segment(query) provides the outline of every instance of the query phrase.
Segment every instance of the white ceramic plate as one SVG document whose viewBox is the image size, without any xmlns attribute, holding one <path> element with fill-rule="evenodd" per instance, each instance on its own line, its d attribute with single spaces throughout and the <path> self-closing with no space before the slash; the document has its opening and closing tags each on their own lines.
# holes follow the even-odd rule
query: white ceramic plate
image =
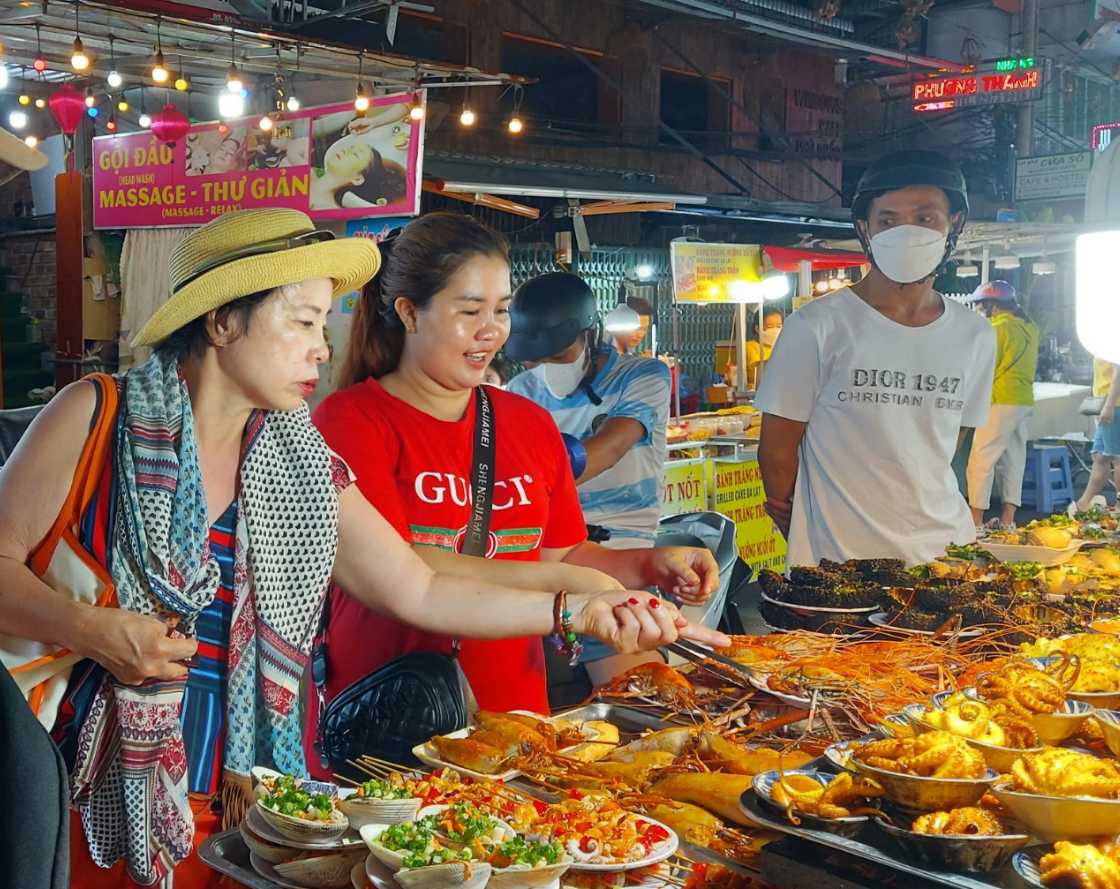
<svg viewBox="0 0 1120 889">
<path fill-rule="evenodd" d="M 506 783 L 522 775 L 521 770 L 510 770 L 496 774 L 488 774 L 477 772 L 441 759 L 431 741 L 415 746 L 412 751 L 416 758 L 435 769 L 446 768 L 453 769 L 461 775 L 476 780 L 500 781 Z M 470 727 L 446 735 L 445 737 L 456 739 L 467 737 L 471 732 Z"/>
<path fill-rule="evenodd" d="M 340 840 L 326 843 L 304 843 L 287 838 L 280 834 L 267 823 L 256 806 L 253 806 L 246 817 L 250 828 L 253 832 L 263 839 L 276 844 L 299 850 L 327 851 L 351 848 L 362 843 L 360 836 L 355 831 L 347 831 Z"/>
<path fill-rule="evenodd" d="M 878 605 L 854 608 L 833 608 L 798 605 L 769 597 L 763 592 L 759 594 L 763 600 L 784 608 L 794 613 L 804 615 L 810 615 L 818 613 L 870 613 L 879 609 Z"/>
<path fill-rule="evenodd" d="M 1062 549 L 1040 546 L 1002 544 L 1001 543 L 982 541 L 977 542 L 1001 562 L 1036 562 L 1045 567 L 1054 567 L 1065 564 L 1085 545 L 1086 541 L 1082 540 L 1076 540 L 1068 547 Z"/>
<path fill-rule="evenodd" d="M 909 629 L 890 624 L 890 617 L 884 612 L 879 612 L 868 617 L 870 624 L 877 627 L 910 635 L 931 636 L 935 635 L 935 631 Z M 980 628 L 964 629 L 957 634 L 947 633 L 946 636 L 954 635 L 958 638 L 973 638 L 983 635 L 984 630 Z"/>
<path fill-rule="evenodd" d="M 665 825 L 651 818 L 641 816 L 641 820 L 653 825 L 661 827 L 668 832 L 669 836 L 659 849 L 639 860 L 626 863 L 598 864 L 592 864 L 573 861 L 571 871 L 606 873 L 629 871 L 651 866 L 659 863 L 671 857 L 677 850 L 679 846 L 679 838 L 677 834 Z"/>
</svg>

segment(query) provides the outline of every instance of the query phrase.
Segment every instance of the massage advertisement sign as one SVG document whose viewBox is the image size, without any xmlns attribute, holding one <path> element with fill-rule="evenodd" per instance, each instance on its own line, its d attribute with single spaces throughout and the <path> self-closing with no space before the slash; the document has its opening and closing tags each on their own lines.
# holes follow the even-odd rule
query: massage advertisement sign
<svg viewBox="0 0 1120 889">
<path fill-rule="evenodd" d="M 159 141 L 150 131 L 94 138 L 93 173 L 94 227 L 104 229 L 200 225 L 233 210 L 281 207 L 305 211 L 314 219 L 367 219 L 371 217 L 417 215 L 420 209 L 424 123 L 410 119 L 410 95 L 396 95 L 371 99 L 367 112 L 357 112 L 351 103 L 274 114 L 270 131 L 261 130 L 258 117 L 192 125 L 187 135 L 173 146 Z"/>
</svg>

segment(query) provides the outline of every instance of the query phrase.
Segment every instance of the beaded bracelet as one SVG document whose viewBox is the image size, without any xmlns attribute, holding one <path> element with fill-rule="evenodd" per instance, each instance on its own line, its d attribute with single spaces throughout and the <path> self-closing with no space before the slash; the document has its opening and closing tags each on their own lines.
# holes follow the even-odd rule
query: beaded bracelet
<svg viewBox="0 0 1120 889">
<path fill-rule="evenodd" d="M 571 612 L 567 610 L 567 591 L 561 590 L 556 594 L 553 605 L 554 623 L 554 631 L 550 638 L 557 651 L 569 657 L 570 664 L 575 665 L 583 651 L 583 645 L 573 628 Z"/>
</svg>

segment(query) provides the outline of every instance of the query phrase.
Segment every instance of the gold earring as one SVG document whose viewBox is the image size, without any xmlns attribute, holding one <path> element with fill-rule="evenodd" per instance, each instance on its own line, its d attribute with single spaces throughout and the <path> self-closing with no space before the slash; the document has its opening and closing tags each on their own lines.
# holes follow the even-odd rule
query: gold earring
<svg viewBox="0 0 1120 889">
<path fill-rule="evenodd" d="M 413 326 L 407 326 L 406 329 L 407 333 L 411 334 L 415 334 L 417 329 Z"/>
</svg>

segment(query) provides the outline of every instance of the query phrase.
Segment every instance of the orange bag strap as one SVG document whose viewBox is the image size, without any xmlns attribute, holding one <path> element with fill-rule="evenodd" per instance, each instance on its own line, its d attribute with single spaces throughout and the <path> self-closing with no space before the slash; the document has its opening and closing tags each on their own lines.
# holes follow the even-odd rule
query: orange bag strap
<svg viewBox="0 0 1120 889">
<path fill-rule="evenodd" d="M 64 532 L 77 524 L 96 492 L 111 448 L 118 410 L 118 392 L 116 382 L 111 376 L 104 374 L 92 374 L 85 379 L 97 386 L 99 391 L 98 409 L 92 420 L 91 430 L 78 462 L 69 493 L 48 536 L 32 555 L 31 566 L 39 575 L 46 571 L 56 547 Z"/>
</svg>

